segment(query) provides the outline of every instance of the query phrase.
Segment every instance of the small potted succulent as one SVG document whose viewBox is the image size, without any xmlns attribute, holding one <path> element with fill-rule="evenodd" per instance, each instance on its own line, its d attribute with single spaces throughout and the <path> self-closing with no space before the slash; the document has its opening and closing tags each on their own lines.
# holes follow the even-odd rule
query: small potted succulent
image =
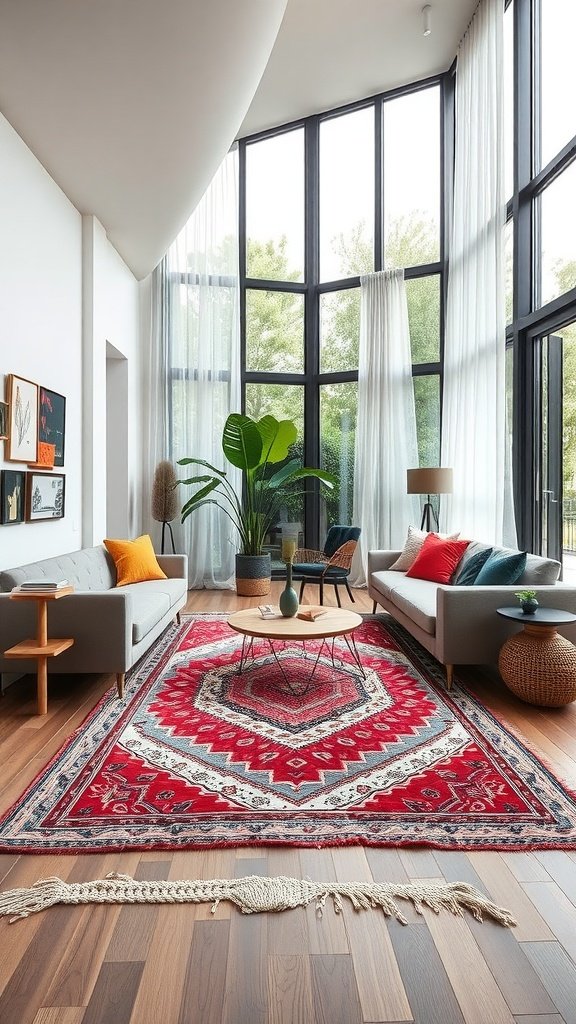
<svg viewBox="0 0 576 1024">
<path fill-rule="evenodd" d="M 526 589 L 515 593 L 515 595 L 518 599 L 520 603 L 523 614 L 534 614 L 539 606 L 538 600 L 536 598 L 536 590 Z"/>
</svg>

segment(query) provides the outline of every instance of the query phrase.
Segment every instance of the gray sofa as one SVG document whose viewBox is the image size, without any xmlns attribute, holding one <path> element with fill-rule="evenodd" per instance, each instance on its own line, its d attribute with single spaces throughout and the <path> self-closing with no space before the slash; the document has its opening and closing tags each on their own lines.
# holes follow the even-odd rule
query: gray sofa
<svg viewBox="0 0 576 1024">
<path fill-rule="evenodd" d="M 50 671 L 61 673 L 115 673 L 119 695 L 123 695 L 125 673 L 144 653 L 179 613 L 187 598 L 187 557 L 183 555 L 156 556 L 168 578 L 116 587 L 115 563 L 103 545 L 62 555 L 0 572 L 0 673 L 36 672 L 35 659 L 15 661 L 5 657 L 3 652 L 20 641 L 36 635 L 36 602 L 11 600 L 9 592 L 24 581 L 46 578 L 67 579 L 74 587 L 74 593 L 48 604 L 48 637 L 72 637 L 75 644 L 56 658 L 48 659 Z"/>
<path fill-rule="evenodd" d="M 374 603 L 374 612 L 380 605 L 446 667 L 447 687 L 451 688 L 454 664 L 491 664 L 497 662 L 500 649 L 506 638 L 523 627 L 496 615 L 496 609 L 503 606 L 519 606 L 514 592 L 527 587 L 537 590 L 539 604 L 576 613 L 576 587 L 557 582 L 561 566 L 559 562 L 529 554 L 521 581 L 512 586 L 459 586 L 439 584 L 406 576 L 405 572 L 391 571 L 390 567 L 400 555 L 399 551 L 369 551 L 368 558 L 368 591 Z M 576 624 L 570 624 L 557 630 L 576 644 Z"/>
</svg>

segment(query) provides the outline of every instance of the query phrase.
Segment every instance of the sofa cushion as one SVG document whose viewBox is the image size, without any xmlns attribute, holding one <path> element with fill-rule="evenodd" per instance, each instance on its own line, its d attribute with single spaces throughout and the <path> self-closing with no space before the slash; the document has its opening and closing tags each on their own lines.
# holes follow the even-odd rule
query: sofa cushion
<svg viewBox="0 0 576 1024">
<path fill-rule="evenodd" d="M 28 580 L 52 579 L 66 579 L 78 591 L 87 591 L 100 592 L 112 589 L 115 585 L 116 576 L 113 561 L 103 545 L 67 553 L 0 572 L 0 591 L 6 592 Z"/>
<path fill-rule="evenodd" d="M 132 540 L 105 539 L 104 544 L 114 560 L 117 574 L 116 586 L 120 587 L 129 584 L 152 580 L 163 579 L 166 575 L 158 564 L 153 548 L 150 536 L 146 534 Z"/>
<path fill-rule="evenodd" d="M 464 586 L 473 584 L 481 569 L 493 552 L 493 548 L 476 542 L 469 545 L 455 573 L 452 581 L 454 585 Z"/>
<path fill-rule="evenodd" d="M 412 578 L 403 575 L 398 578 L 398 584 L 389 593 L 388 598 L 397 608 L 403 612 L 427 633 L 434 635 L 436 630 L 437 584 L 429 581 Z"/>
<path fill-rule="evenodd" d="M 425 540 L 420 551 L 411 567 L 407 572 L 406 576 L 445 584 L 449 582 L 469 543 L 467 540 L 451 540 L 443 539 L 432 533 Z"/>
<path fill-rule="evenodd" d="M 146 635 L 170 609 L 170 600 L 168 594 L 151 591 L 144 591 L 135 586 L 131 588 L 132 600 L 132 643 L 135 644 L 142 640 Z"/>
<path fill-rule="evenodd" d="M 561 563 L 555 560 L 545 558 L 529 553 L 527 553 L 526 567 L 518 583 L 538 586 L 555 584 L 558 581 L 561 569 Z"/>
<path fill-rule="evenodd" d="M 405 571 L 409 569 L 416 558 L 429 534 L 425 531 L 409 526 L 408 531 L 407 538 L 402 551 L 396 560 L 389 568 L 393 571 Z M 433 534 L 446 539 L 456 539 L 460 536 L 457 532 L 451 535 L 441 534 Z"/>
<path fill-rule="evenodd" d="M 474 582 L 475 586 L 498 585 L 512 585 L 518 583 L 525 570 L 527 558 L 526 552 L 517 552 L 509 553 L 495 551 L 481 569 Z"/>
</svg>

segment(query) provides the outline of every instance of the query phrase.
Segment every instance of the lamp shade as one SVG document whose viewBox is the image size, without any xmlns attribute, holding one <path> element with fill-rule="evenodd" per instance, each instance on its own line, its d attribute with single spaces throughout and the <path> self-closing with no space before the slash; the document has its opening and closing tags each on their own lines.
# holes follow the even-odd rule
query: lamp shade
<svg viewBox="0 0 576 1024">
<path fill-rule="evenodd" d="M 407 470 L 407 494 L 435 494 L 452 493 L 453 485 L 453 472 L 451 468 L 435 467 L 430 468 L 416 468 Z"/>
</svg>

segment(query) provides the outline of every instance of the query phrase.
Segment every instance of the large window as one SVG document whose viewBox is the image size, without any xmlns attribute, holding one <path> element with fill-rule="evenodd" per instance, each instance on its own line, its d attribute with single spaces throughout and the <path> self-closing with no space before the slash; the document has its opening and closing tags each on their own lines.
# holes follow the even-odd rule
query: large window
<svg viewBox="0 0 576 1024">
<path fill-rule="evenodd" d="M 534 551 L 547 551 L 565 562 L 567 527 L 562 519 L 573 476 L 562 485 L 562 465 L 572 470 L 571 436 L 573 415 L 572 326 L 576 318 L 576 108 L 570 99 L 572 91 L 572 39 L 576 24 L 576 7 L 571 0 L 512 0 L 505 13 L 505 53 L 507 93 L 509 99 L 511 70 L 515 77 L 513 120 L 506 119 L 507 145 L 508 218 L 506 263 L 509 358 L 513 369 L 514 479 L 520 545 Z M 514 176 L 510 166 L 512 152 L 515 160 Z"/>
<path fill-rule="evenodd" d="M 425 86 L 383 95 L 239 142 L 246 217 L 240 233 L 245 269 L 242 278 L 244 346 L 243 385 L 246 412 L 257 417 L 269 412 L 297 420 L 300 439 L 297 452 L 307 463 L 321 466 L 336 475 L 339 485 L 330 496 L 310 486 L 283 515 L 302 522 L 308 546 L 318 546 L 331 524 L 352 522 L 360 312 L 360 275 L 387 267 L 405 268 L 421 464 L 438 463 L 440 447 L 440 404 L 444 274 L 441 190 L 442 108 L 451 79 L 427 82 Z"/>
</svg>

